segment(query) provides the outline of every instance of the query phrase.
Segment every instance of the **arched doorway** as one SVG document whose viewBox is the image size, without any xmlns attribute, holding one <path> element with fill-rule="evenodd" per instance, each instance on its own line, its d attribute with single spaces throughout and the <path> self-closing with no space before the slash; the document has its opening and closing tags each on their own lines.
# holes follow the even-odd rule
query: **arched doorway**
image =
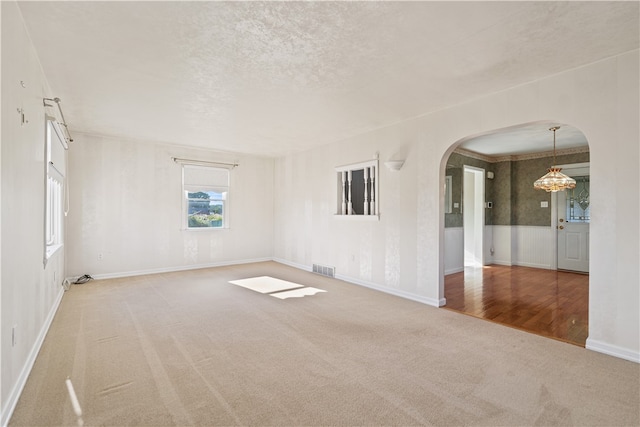
<svg viewBox="0 0 640 427">
<path fill-rule="evenodd" d="M 558 270 L 558 248 L 559 228 L 580 217 L 588 224 L 588 217 L 579 214 L 570 220 L 568 216 L 557 212 L 558 198 L 578 207 L 576 194 L 563 193 L 548 193 L 533 189 L 533 182 L 545 173 L 552 164 L 553 135 L 547 129 L 558 124 L 561 128 L 557 133 L 557 153 L 556 164 L 578 164 L 589 166 L 589 148 L 584 134 L 572 126 L 551 122 L 538 122 L 514 126 L 464 138 L 454 144 L 443 159 L 445 173 L 443 179 L 445 185 L 444 228 L 444 258 L 443 279 L 446 308 L 583 346 L 588 335 L 588 274 Z M 468 247 L 466 227 L 474 222 L 467 217 L 472 214 L 483 215 L 483 240 L 481 244 L 482 262 L 474 266 L 464 260 Z M 465 172 L 469 170 L 484 170 L 484 208 L 467 209 L 470 198 L 465 196 Z M 583 199 L 588 198 L 584 175 L 581 182 Z"/>
</svg>

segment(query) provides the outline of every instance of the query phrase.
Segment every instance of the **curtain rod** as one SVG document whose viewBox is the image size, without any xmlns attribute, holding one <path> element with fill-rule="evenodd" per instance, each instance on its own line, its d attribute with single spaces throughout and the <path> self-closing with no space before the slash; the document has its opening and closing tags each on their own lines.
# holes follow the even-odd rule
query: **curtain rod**
<svg viewBox="0 0 640 427">
<path fill-rule="evenodd" d="M 73 139 L 69 131 L 69 129 L 65 119 L 60 105 L 61 99 L 57 97 L 53 98 L 43 98 L 43 105 L 46 107 L 53 107 L 53 105 L 47 103 L 46 101 L 51 101 L 56 103 L 61 116 L 62 122 L 61 124 L 64 126 L 67 136 L 68 142 L 73 142 Z"/>
<path fill-rule="evenodd" d="M 197 165 L 219 165 L 228 166 L 232 168 L 239 166 L 239 164 L 237 163 L 231 163 L 221 162 L 209 161 L 195 160 L 173 157 L 172 156 L 172 160 L 176 163 L 188 164 Z"/>
</svg>

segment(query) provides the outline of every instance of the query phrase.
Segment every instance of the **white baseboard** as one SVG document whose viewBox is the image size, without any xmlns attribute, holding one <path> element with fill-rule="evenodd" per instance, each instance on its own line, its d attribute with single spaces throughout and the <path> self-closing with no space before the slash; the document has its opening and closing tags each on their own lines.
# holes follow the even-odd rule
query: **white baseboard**
<svg viewBox="0 0 640 427">
<path fill-rule="evenodd" d="M 514 265 L 526 267 L 551 270 L 552 269 L 550 265 L 546 264 L 540 264 L 524 262 L 518 262 L 513 264 Z"/>
<path fill-rule="evenodd" d="M 492 265 L 508 266 L 512 266 L 513 265 L 511 262 L 507 261 L 497 260 L 493 260 L 491 264 Z"/>
<path fill-rule="evenodd" d="M 624 348 L 614 345 L 599 341 L 589 338 L 587 338 L 585 347 L 586 349 L 616 357 L 640 364 L 640 353 L 635 351 Z"/>
<path fill-rule="evenodd" d="M 435 307 L 439 307 L 446 304 L 446 300 L 444 298 L 440 300 L 430 298 L 418 295 L 398 289 L 385 287 L 379 285 L 375 283 L 343 275 L 337 274 L 336 278 L 343 281 L 365 287 L 392 295 L 411 300 Z"/>
<path fill-rule="evenodd" d="M 283 259 L 274 257 L 272 260 L 276 262 L 290 266 L 298 269 L 307 271 L 312 272 L 313 270 L 312 268 L 303 264 L 301 264 L 293 262 Z"/>
<path fill-rule="evenodd" d="M 343 275 L 337 274 L 335 278 L 349 283 L 358 285 L 389 294 L 436 307 L 444 306 L 447 301 L 443 298 L 439 300 L 425 297 L 408 292 L 397 289 L 389 288 L 381 286 L 375 283 Z M 279 258 L 273 258 L 273 261 L 281 263 L 292 267 L 311 272 L 312 268 L 308 266 Z"/>
<path fill-rule="evenodd" d="M 464 267 L 459 267 L 457 268 L 453 268 L 449 270 L 445 270 L 444 274 L 447 275 L 453 274 L 456 273 L 462 272 L 464 271 Z"/>
<path fill-rule="evenodd" d="M 554 268 L 547 264 L 541 264 L 522 262 L 511 262 L 499 260 L 493 260 L 489 265 L 512 266 L 519 266 L 535 268 L 542 269 L 553 270 Z"/>
<path fill-rule="evenodd" d="M 64 294 L 64 289 L 60 286 L 58 294 L 49 312 L 32 348 L 14 385 L 9 394 L 4 408 L 2 408 L 0 416 L 0 426 L 7 426 L 12 415 L 35 362 L 37 356 L 41 348 Z"/>
<path fill-rule="evenodd" d="M 200 264 L 160 268 L 123 272 L 100 274 L 91 274 L 92 277 L 97 280 L 119 278 L 130 277 L 144 275 L 163 273 L 192 270 L 208 268 L 251 263 L 271 261 L 274 259 L 270 257 L 266 257 L 264 258 L 250 259 L 218 262 L 216 263 Z"/>
</svg>

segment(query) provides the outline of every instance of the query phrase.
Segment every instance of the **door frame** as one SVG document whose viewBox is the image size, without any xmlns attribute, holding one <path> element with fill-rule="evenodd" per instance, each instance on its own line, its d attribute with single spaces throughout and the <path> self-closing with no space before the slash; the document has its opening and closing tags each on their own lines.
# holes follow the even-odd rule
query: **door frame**
<svg viewBox="0 0 640 427">
<path fill-rule="evenodd" d="M 551 225 L 554 244 L 552 246 L 552 258 L 551 267 L 554 271 L 558 269 L 558 231 L 557 227 L 558 219 L 557 209 L 558 197 L 557 192 L 551 192 Z M 584 175 L 590 175 L 590 162 L 579 163 L 559 165 L 555 166 L 562 168 L 566 175 L 570 176 L 575 175 L 583 176 Z"/>
<path fill-rule="evenodd" d="M 485 169 L 464 164 L 462 168 L 462 200 L 463 212 L 468 210 L 464 207 L 465 195 L 465 172 L 471 172 L 474 176 L 474 206 L 473 211 L 474 215 L 473 222 L 478 220 L 480 226 L 478 230 L 474 225 L 474 257 L 482 266 L 486 265 L 484 249 L 485 243 L 485 202 L 486 198 L 485 194 L 486 190 L 485 185 L 486 172 Z M 466 265 L 466 261 L 465 251 L 467 246 L 466 239 L 468 231 L 463 220 L 463 269 Z M 476 190 L 479 186 L 482 194 L 477 194 Z M 479 238 L 480 243 L 478 243 L 477 238 Z"/>
</svg>

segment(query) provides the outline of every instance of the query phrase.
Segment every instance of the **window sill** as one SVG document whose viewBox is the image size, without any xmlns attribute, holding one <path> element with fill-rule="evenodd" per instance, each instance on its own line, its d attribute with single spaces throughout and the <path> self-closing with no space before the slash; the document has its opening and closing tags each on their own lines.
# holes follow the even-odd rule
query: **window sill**
<svg viewBox="0 0 640 427">
<path fill-rule="evenodd" d="M 333 217 L 337 219 L 343 220 L 358 221 L 379 221 L 379 214 L 375 215 L 350 215 L 334 214 Z"/>
<path fill-rule="evenodd" d="M 215 231 L 220 231 L 229 230 L 229 227 L 197 227 L 195 228 L 185 228 L 181 230 L 183 231 L 194 232 Z"/>
</svg>

